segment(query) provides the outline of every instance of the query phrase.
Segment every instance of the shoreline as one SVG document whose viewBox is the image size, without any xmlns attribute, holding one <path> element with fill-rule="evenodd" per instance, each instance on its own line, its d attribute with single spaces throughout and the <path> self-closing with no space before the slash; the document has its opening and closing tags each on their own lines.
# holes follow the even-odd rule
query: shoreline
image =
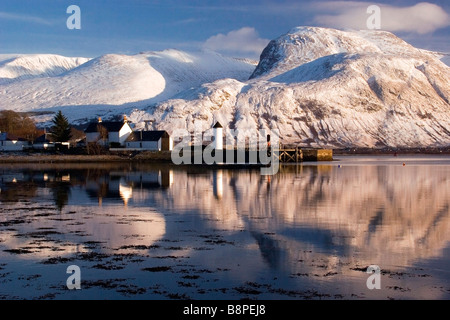
<svg viewBox="0 0 450 320">
<path fill-rule="evenodd" d="M 334 155 L 396 155 L 450 155 L 450 147 L 431 147 L 429 148 L 386 148 L 382 149 L 360 148 L 353 148 L 337 149 L 333 149 Z"/>
<path fill-rule="evenodd" d="M 31 154 L 27 155 L 6 155 L 0 155 L 0 164 L 5 163 L 83 163 L 116 162 L 128 162 L 131 160 L 125 157 L 110 155 L 42 155 Z"/>
<path fill-rule="evenodd" d="M 172 163 L 171 158 L 171 152 L 141 152 L 137 154 L 121 153 L 114 153 L 102 155 L 66 154 L 24 153 L 14 153 L 2 152 L 0 155 L 0 164 L 13 163 L 116 163 L 121 162 L 136 163 L 143 162 L 166 163 Z M 450 155 L 450 147 L 444 148 L 421 148 L 399 149 L 389 148 L 391 149 L 369 149 L 361 148 L 333 149 L 333 156 L 383 156 L 406 155 Z"/>
</svg>

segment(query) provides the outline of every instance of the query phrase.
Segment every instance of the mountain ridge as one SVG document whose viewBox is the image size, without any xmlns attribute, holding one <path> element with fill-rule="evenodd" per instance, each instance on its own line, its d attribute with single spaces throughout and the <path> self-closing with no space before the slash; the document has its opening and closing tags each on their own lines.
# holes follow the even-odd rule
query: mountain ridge
<svg viewBox="0 0 450 320">
<path fill-rule="evenodd" d="M 325 28 L 300 27 L 270 42 L 262 54 L 259 64 L 248 81 L 241 83 L 221 81 L 207 87 L 209 94 L 206 98 L 202 92 L 196 99 L 181 99 L 165 101 L 146 112 L 136 111 L 132 115 L 136 122 L 146 118 L 154 118 L 160 129 L 186 128 L 192 130 L 199 126 L 204 130 L 208 130 L 217 119 L 227 127 L 240 130 L 277 129 L 281 134 L 281 142 L 310 147 L 417 147 L 446 146 L 450 144 L 449 86 L 450 68 L 438 60 L 439 54 L 415 48 L 391 33 L 374 31 L 349 32 Z"/>
<path fill-rule="evenodd" d="M 56 111 L 60 109 L 75 123 L 82 123 L 100 116 L 107 118 L 126 114 L 138 129 L 143 129 L 143 120 L 154 120 L 155 128 L 171 132 L 178 128 L 207 130 L 218 120 L 227 128 L 242 130 L 280 130 L 282 143 L 302 146 L 338 148 L 345 147 L 433 147 L 450 145 L 450 68 L 439 60 L 443 54 L 416 48 L 391 33 L 383 31 L 347 31 L 315 27 L 297 27 L 271 41 L 262 53 L 258 65 L 249 60 L 229 58 L 210 51 L 189 53 L 171 49 L 158 52 L 143 52 L 134 56 L 110 54 L 66 67 L 62 61 L 53 69 L 42 68 L 28 77 L 25 71 L 16 73 L 17 77 L 0 82 L 0 107 L 13 106 L 20 111 Z M 0 76 L 5 70 L 1 68 L 6 64 L 0 55 Z M 43 123 L 52 119 L 49 115 L 37 119 Z"/>
</svg>

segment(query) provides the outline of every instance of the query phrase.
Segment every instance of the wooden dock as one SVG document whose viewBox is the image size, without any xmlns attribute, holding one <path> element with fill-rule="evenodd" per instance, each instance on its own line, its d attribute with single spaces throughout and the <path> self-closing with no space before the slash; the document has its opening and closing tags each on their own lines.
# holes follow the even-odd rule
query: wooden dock
<svg viewBox="0 0 450 320">
<path fill-rule="evenodd" d="M 281 146 L 279 150 L 272 155 L 281 163 L 295 163 L 308 162 L 329 161 L 333 161 L 333 150 L 329 149 L 305 149 L 297 147 L 295 148 Z M 260 157 L 261 156 L 260 151 L 251 149 L 242 150 L 232 149 L 223 149 L 220 158 L 225 163 L 233 164 L 239 159 L 245 159 L 242 164 L 261 164 Z M 194 162 L 194 158 L 197 151 L 192 149 L 192 159 Z M 267 156 L 271 156 L 270 148 L 267 152 Z M 213 151 L 213 155 L 215 155 L 215 151 Z M 267 162 L 267 159 L 263 160 Z"/>
<path fill-rule="evenodd" d="M 329 149 L 310 149 L 286 147 L 281 146 L 278 153 L 274 153 L 274 155 L 280 163 L 297 163 L 306 162 L 329 161 L 333 161 L 333 150 Z M 224 163 L 232 164 L 241 159 L 246 159 L 241 164 L 251 164 L 255 165 L 261 163 L 259 151 L 246 149 L 245 151 L 239 151 L 235 149 L 229 154 L 230 150 L 224 149 L 222 158 Z M 171 161 L 171 151 L 145 151 L 134 154 L 129 158 L 137 161 Z M 195 156 L 203 152 L 203 148 L 199 150 L 192 148 L 191 151 L 191 164 L 197 164 L 195 159 L 202 158 L 202 155 Z M 124 149 L 117 149 L 113 154 L 129 154 L 131 151 Z"/>
<path fill-rule="evenodd" d="M 278 157 L 280 163 L 297 163 L 307 161 L 333 161 L 333 151 L 330 149 L 303 149 L 298 147 L 296 148 L 280 148 L 279 152 Z"/>
</svg>

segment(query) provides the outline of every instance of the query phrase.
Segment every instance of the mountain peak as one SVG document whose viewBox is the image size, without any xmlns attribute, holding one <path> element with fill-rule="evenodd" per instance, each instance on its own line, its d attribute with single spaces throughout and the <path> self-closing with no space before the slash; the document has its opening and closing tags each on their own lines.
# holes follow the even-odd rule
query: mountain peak
<svg viewBox="0 0 450 320">
<path fill-rule="evenodd" d="M 53 56 L 25 56 L 21 58 L 0 56 L 0 99 L 0 106 L 12 106 L 19 111 L 56 111 L 61 109 L 71 122 L 82 123 L 98 116 L 105 118 L 126 114 L 132 122 L 138 124 L 147 119 L 154 120 L 156 128 L 171 133 L 179 127 L 193 132 L 199 128 L 207 131 L 217 120 L 226 128 L 241 130 L 279 130 L 282 143 L 308 147 L 425 147 L 450 145 L 450 68 L 440 61 L 437 53 L 415 48 L 391 33 L 383 31 L 347 31 L 314 27 L 297 27 L 269 43 L 263 52 L 257 69 L 251 61 L 229 58 L 213 52 L 184 52 L 174 49 L 157 52 L 145 52 L 134 55 L 105 55 L 80 65 L 75 59 Z M 1 75 L 13 71 L 9 79 Z M 67 67 L 60 69 L 68 61 L 73 61 Z"/>
<path fill-rule="evenodd" d="M 328 28 L 316 27 L 295 27 L 285 34 L 276 39 L 271 41 L 261 54 L 260 61 L 250 79 L 266 75 L 274 76 L 301 65 L 326 56 L 342 53 L 357 54 L 392 54 L 411 55 L 411 53 L 425 55 L 428 53 L 415 48 L 388 31 L 368 30 L 357 31 L 351 30 L 345 31 Z"/>
</svg>

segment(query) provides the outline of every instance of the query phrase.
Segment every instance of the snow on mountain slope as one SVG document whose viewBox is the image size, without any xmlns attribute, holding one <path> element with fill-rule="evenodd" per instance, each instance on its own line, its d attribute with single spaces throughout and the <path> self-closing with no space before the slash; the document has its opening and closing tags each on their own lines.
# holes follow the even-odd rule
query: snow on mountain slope
<svg viewBox="0 0 450 320">
<path fill-rule="evenodd" d="M 37 110 L 41 111 L 62 109 L 71 121 L 83 121 L 97 115 L 113 115 L 122 114 L 132 107 L 141 107 L 167 99 L 181 91 L 223 78 L 229 77 L 244 80 L 250 76 L 256 66 L 246 61 L 223 57 L 219 54 L 212 52 L 187 53 L 175 50 L 166 50 L 161 52 L 149 52 L 132 56 L 112 54 L 96 58 L 69 70 L 62 70 L 60 61 L 51 61 L 45 57 L 36 56 L 32 62 L 18 58 L 15 62 L 16 77 L 20 77 L 19 72 L 26 67 L 29 73 L 22 72 L 24 76 L 29 74 L 47 76 L 29 79 L 20 79 L 14 82 L 0 83 L 0 109 L 12 108 L 19 111 L 28 111 Z M 45 61 L 41 66 L 38 61 Z M 5 74 L 10 69 L 5 68 Z"/>
<path fill-rule="evenodd" d="M 62 62 L 34 66 L 22 71 L 20 62 L 15 61 L 19 68 L 5 67 L 15 59 L 1 58 L 0 71 L 9 70 L 9 82 L 0 82 L 0 109 L 12 109 L 20 111 L 55 111 L 61 109 L 73 123 L 83 123 L 99 115 L 105 118 L 126 114 L 139 128 L 143 128 L 142 120 L 155 120 L 155 129 L 164 129 L 171 133 L 177 128 L 207 130 L 218 120 L 227 128 L 243 130 L 279 129 L 282 143 L 314 147 L 425 147 L 450 145 L 450 68 L 441 61 L 442 54 L 415 48 L 389 32 L 379 31 L 342 31 L 326 28 L 298 27 L 270 42 L 263 52 L 258 67 L 250 61 L 228 58 L 210 51 L 189 53 L 173 50 L 158 52 L 145 52 L 134 56 L 120 55 L 106 55 L 73 67 L 60 68 Z M 50 114 L 41 120 L 49 121 Z M 22 79 L 31 75 L 35 78 Z"/>
<path fill-rule="evenodd" d="M 232 78 L 243 81 L 247 80 L 249 76 L 257 64 L 249 60 L 228 58 L 209 50 L 191 54 L 172 49 L 159 52 L 146 54 L 147 59 L 150 61 L 151 66 L 163 75 L 167 81 L 166 96 L 171 96 L 187 89 L 198 87 L 203 84 L 224 78 Z"/>
<path fill-rule="evenodd" d="M 391 33 L 383 31 L 342 31 L 328 28 L 306 27 L 298 27 L 293 29 L 288 33 L 270 42 L 263 52 L 259 64 L 251 77 L 253 78 L 268 74 L 275 75 L 319 58 L 340 53 L 359 53 L 363 54 L 368 53 L 401 55 L 405 57 L 413 55 L 434 56 L 433 53 L 415 48 Z"/>
<path fill-rule="evenodd" d="M 450 54 L 445 54 L 441 59 L 441 61 L 445 63 L 448 66 L 450 66 Z"/>
<path fill-rule="evenodd" d="M 205 85 L 201 89 L 184 93 L 175 100 L 169 100 L 147 109 L 133 112 L 130 117 L 136 122 L 146 119 L 154 119 L 158 128 L 172 132 L 174 128 L 187 128 L 191 130 L 197 126 L 205 130 L 210 128 L 217 119 L 226 127 L 240 130 L 279 129 L 282 143 L 316 147 L 421 147 L 450 145 L 450 68 L 439 60 L 439 54 L 417 49 L 390 33 L 378 31 L 346 32 L 331 29 L 299 27 L 271 42 L 261 55 L 261 60 L 251 79 L 246 82 L 225 80 Z"/>
<path fill-rule="evenodd" d="M 73 58 L 56 55 L 43 54 L 41 55 L 0 55 L 0 84 L 12 82 L 12 81 L 39 77 L 47 77 L 56 76 L 68 71 L 90 60 L 86 58 Z"/>
</svg>

